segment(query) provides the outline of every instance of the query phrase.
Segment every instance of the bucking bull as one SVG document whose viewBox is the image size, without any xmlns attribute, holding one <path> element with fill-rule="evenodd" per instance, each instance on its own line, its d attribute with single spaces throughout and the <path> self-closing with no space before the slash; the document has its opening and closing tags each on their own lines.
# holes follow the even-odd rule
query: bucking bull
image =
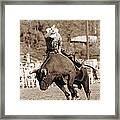
<svg viewBox="0 0 120 120">
<path fill-rule="evenodd" d="M 82 87 L 82 85 L 84 89 L 88 100 L 90 99 L 89 81 L 89 77 L 87 72 L 87 68 L 86 68 L 82 66 L 79 68 L 67 57 L 64 55 L 59 53 L 55 54 L 56 53 L 50 53 L 49 57 L 44 61 L 40 68 L 41 69 L 35 70 L 29 73 L 36 73 L 36 77 L 39 83 L 40 88 L 41 90 L 45 90 L 54 82 L 64 93 L 68 101 L 69 100 L 71 95 L 71 100 L 78 98 L 77 91 L 74 86 L 75 83 L 80 90 Z M 65 87 L 66 84 L 69 91 L 71 94 L 68 93 Z"/>
</svg>

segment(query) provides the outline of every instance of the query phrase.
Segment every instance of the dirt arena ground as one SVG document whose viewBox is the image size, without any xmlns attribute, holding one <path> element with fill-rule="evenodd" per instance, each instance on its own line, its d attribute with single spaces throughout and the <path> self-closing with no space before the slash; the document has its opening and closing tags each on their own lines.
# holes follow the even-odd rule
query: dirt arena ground
<svg viewBox="0 0 120 120">
<path fill-rule="evenodd" d="M 45 91 L 38 90 L 40 89 L 38 87 L 34 88 L 24 88 L 20 89 L 20 99 L 23 100 L 66 100 L 66 99 L 63 92 L 56 86 L 52 87 L 51 86 Z M 100 98 L 100 84 L 101 83 L 97 82 L 93 84 L 90 84 L 91 96 L 91 98 L 89 99 L 94 100 L 99 100 Z M 79 97 L 78 100 L 86 100 L 86 96 L 84 91 L 83 88 L 81 90 L 77 89 L 78 93 L 79 93 Z"/>
</svg>

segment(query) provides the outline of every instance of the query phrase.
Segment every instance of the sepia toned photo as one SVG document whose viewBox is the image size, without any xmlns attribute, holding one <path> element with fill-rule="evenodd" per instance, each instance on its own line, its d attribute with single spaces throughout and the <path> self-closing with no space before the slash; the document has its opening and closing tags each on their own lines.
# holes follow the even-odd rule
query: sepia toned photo
<svg viewBox="0 0 120 120">
<path fill-rule="evenodd" d="M 100 100 L 100 20 L 20 20 L 20 100 Z"/>
<path fill-rule="evenodd" d="M 1 48 L 3 53 L 1 57 L 2 63 L 1 95 L 2 117 L 9 119 L 47 119 L 67 119 L 71 118 L 76 119 L 110 119 L 117 118 L 118 114 L 119 78 L 118 70 L 119 36 L 119 25 L 118 21 L 119 5 L 115 2 L 100 2 L 66 1 L 68 2 L 63 1 L 55 2 L 56 1 L 24 2 L 3 2 L 2 9 L 2 25 Z M 11 17 L 11 13 L 14 13 L 14 17 Z"/>
</svg>

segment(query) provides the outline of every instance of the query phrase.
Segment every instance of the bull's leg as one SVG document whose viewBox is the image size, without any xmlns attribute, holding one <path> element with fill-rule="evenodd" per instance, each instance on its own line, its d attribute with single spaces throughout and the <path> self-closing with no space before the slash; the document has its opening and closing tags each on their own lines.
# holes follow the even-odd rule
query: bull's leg
<svg viewBox="0 0 120 120">
<path fill-rule="evenodd" d="M 89 77 L 87 76 L 85 76 L 85 80 L 83 80 L 82 84 L 85 92 L 88 100 L 90 100 L 90 94 L 91 92 L 89 88 Z"/>
<path fill-rule="evenodd" d="M 72 96 L 71 100 L 74 100 L 77 95 L 77 91 L 74 89 L 73 84 L 74 80 L 71 76 L 70 78 L 70 74 L 68 77 L 67 86 L 71 94 L 71 98 Z"/>
<path fill-rule="evenodd" d="M 74 87 L 75 93 L 75 97 L 76 99 L 79 98 L 79 95 L 76 89 Z"/>
<path fill-rule="evenodd" d="M 70 95 L 66 90 L 63 84 L 59 84 L 61 83 L 59 81 L 55 81 L 55 83 L 64 93 L 68 101 L 69 99 L 70 101 Z"/>
<path fill-rule="evenodd" d="M 71 94 L 71 98 L 72 96 L 71 100 L 74 100 L 75 99 L 77 95 L 77 91 L 74 89 L 73 85 L 69 85 L 69 83 L 67 86 Z"/>
<path fill-rule="evenodd" d="M 82 89 L 81 82 L 77 80 L 74 81 L 74 84 L 76 84 L 77 85 L 77 87 L 79 89 L 81 90 Z M 76 91 L 76 96 L 74 97 L 79 98 L 79 95 L 76 89 L 75 90 Z M 75 88 L 77 88 L 75 87 Z"/>
</svg>

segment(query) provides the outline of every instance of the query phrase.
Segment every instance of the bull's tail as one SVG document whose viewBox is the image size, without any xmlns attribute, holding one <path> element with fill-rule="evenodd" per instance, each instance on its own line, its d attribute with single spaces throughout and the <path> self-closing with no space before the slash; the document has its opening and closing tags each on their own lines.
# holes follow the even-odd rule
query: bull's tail
<svg viewBox="0 0 120 120">
<path fill-rule="evenodd" d="M 83 65 L 89 67 L 90 69 L 91 67 L 93 71 L 93 75 L 96 80 L 98 79 L 97 72 L 97 70 L 93 67 L 89 65 Z"/>
</svg>

